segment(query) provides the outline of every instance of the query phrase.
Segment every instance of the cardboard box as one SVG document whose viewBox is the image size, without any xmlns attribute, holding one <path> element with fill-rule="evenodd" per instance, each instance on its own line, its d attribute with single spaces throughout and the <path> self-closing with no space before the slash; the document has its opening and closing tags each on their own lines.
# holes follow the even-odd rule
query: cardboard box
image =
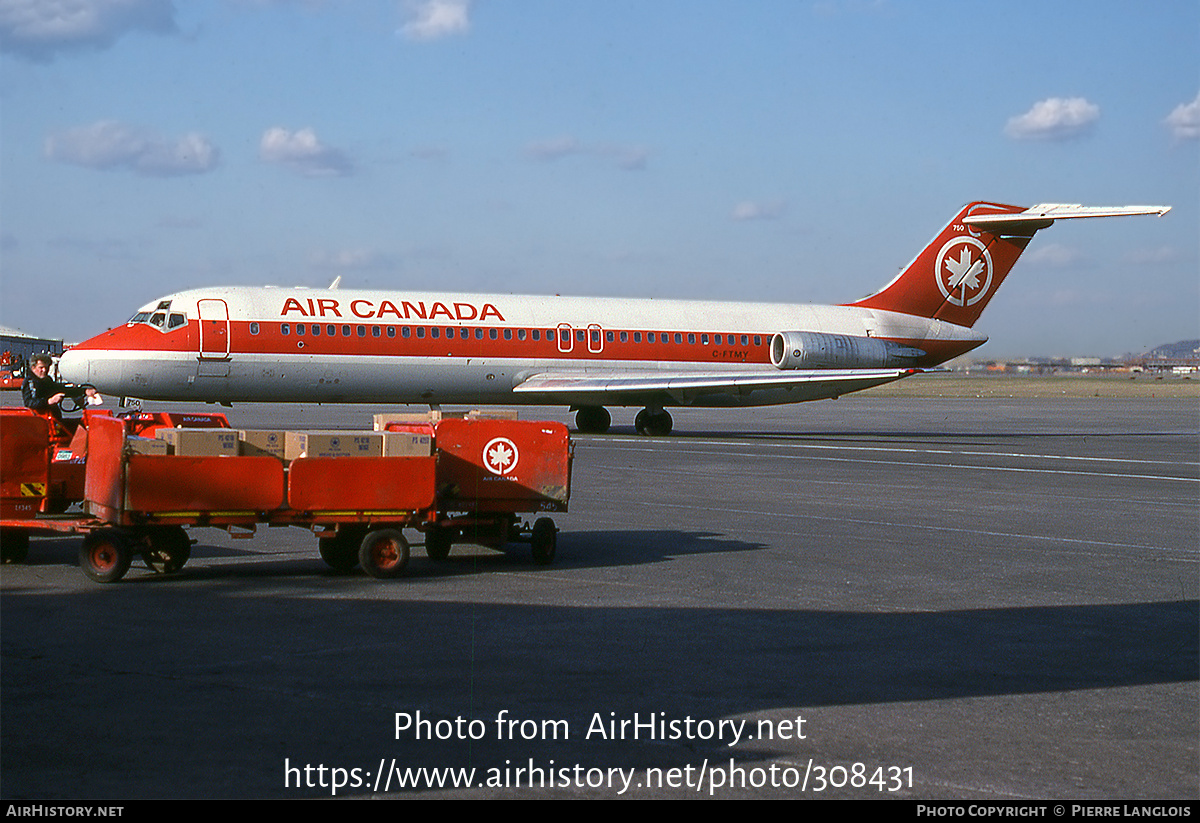
<svg viewBox="0 0 1200 823">
<path fill-rule="evenodd" d="M 165 455 L 169 454 L 169 446 L 167 442 L 156 438 L 136 437 L 126 437 L 126 449 L 128 454 L 155 455 Z"/>
<path fill-rule="evenodd" d="M 374 457 L 383 456 L 383 434 L 378 432 L 352 431 L 288 431 L 285 437 L 285 460 L 291 460 L 303 457 L 344 457 L 361 456 Z"/>
<path fill-rule="evenodd" d="M 373 431 L 385 431 L 389 424 L 434 424 L 444 417 L 441 411 L 431 411 L 422 413 L 382 413 L 373 415 Z"/>
<path fill-rule="evenodd" d="M 518 410 L 495 409 L 482 410 L 476 409 L 468 411 L 450 411 L 432 410 L 420 413 L 387 413 L 375 414 L 373 419 L 375 431 L 384 431 L 389 423 L 406 424 L 436 424 L 444 419 L 466 419 L 470 420 L 487 419 L 518 420 L 519 414 Z"/>
<path fill-rule="evenodd" d="M 173 429 L 158 429 L 157 439 L 167 441 L 169 453 L 179 456 L 238 456 L 240 442 L 237 431 L 230 429 L 192 429 L 177 428 Z"/>
<path fill-rule="evenodd" d="M 519 420 L 519 412 L 516 410 L 496 409 L 480 410 L 476 409 L 468 412 L 463 416 L 466 420 Z"/>
<path fill-rule="evenodd" d="M 390 457 L 430 456 L 433 452 L 433 438 L 430 432 L 412 431 L 388 431 L 379 433 L 383 439 L 383 456 Z"/>
<path fill-rule="evenodd" d="M 274 430 L 239 430 L 238 434 L 241 442 L 240 453 L 244 456 L 273 456 L 282 460 L 285 456 L 285 446 L 286 432 Z"/>
</svg>

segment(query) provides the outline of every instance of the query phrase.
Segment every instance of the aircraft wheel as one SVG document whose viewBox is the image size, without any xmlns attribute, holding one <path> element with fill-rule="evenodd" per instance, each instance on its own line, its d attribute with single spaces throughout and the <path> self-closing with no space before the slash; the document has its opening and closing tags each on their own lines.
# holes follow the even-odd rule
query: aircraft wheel
<svg viewBox="0 0 1200 823">
<path fill-rule="evenodd" d="M 651 436 L 664 437 L 670 434 L 673 428 L 673 417 L 666 411 L 664 410 L 652 416 L 649 426 Z"/>
<path fill-rule="evenodd" d="M 29 535 L 27 531 L 16 529 L 2 529 L 0 533 L 0 552 L 3 564 L 20 563 L 27 559 L 29 546 Z"/>
<path fill-rule="evenodd" d="M 400 530 L 387 528 L 369 532 L 363 540 L 359 550 L 359 561 L 364 571 L 375 578 L 390 579 L 402 574 L 409 559 L 409 545 Z"/>
<path fill-rule="evenodd" d="M 359 550 L 364 534 L 363 529 L 345 528 L 339 530 L 336 535 L 318 540 L 321 559 L 333 570 L 340 573 L 348 572 L 358 565 L 359 559 Z"/>
<path fill-rule="evenodd" d="M 435 526 L 428 529 L 425 533 L 425 552 L 432 561 L 446 561 L 451 549 L 453 535 L 450 529 L 439 526 Z"/>
<path fill-rule="evenodd" d="M 611 424 L 611 415 L 605 408 L 597 406 L 585 406 L 578 409 L 576 416 L 576 427 L 579 432 L 591 434 L 602 434 L 607 432 Z"/>
<path fill-rule="evenodd" d="M 151 570 L 157 573 L 171 573 L 179 571 L 190 558 L 191 542 L 182 526 L 165 526 L 151 529 L 146 536 L 147 549 L 142 552 L 142 559 Z"/>
<path fill-rule="evenodd" d="M 664 410 L 653 411 L 647 408 L 638 413 L 635 419 L 635 428 L 639 435 L 661 437 L 669 435 L 673 427 L 673 420 L 670 414 Z"/>
<path fill-rule="evenodd" d="M 552 563 L 556 553 L 557 531 L 551 518 L 543 518 L 536 520 L 532 528 L 530 541 L 534 563 L 541 565 L 548 565 Z"/>
<path fill-rule="evenodd" d="M 80 552 L 80 564 L 84 573 L 95 582 L 104 583 L 116 582 L 122 578 L 129 569 L 132 559 L 132 548 L 129 539 L 122 533 L 113 529 L 103 529 L 89 533 L 82 541 Z"/>
</svg>

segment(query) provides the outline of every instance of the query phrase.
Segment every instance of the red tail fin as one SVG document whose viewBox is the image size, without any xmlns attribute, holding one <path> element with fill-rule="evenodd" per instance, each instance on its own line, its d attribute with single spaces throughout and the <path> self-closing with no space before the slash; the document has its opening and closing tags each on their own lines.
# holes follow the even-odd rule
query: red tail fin
<svg viewBox="0 0 1200 823">
<path fill-rule="evenodd" d="M 1052 220 L 1033 222 L 1028 220 L 997 223 L 987 228 L 966 224 L 965 218 L 986 215 L 1007 215 L 1027 212 L 1023 207 L 982 202 L 975 202 L 964 207 L 955 217 L 895 279 L 877 293 L 847 305 L 885 310 L 938 319 L 968 328 L 973 325 L 1037 230 L 1050 224 Z"/>
</svg>

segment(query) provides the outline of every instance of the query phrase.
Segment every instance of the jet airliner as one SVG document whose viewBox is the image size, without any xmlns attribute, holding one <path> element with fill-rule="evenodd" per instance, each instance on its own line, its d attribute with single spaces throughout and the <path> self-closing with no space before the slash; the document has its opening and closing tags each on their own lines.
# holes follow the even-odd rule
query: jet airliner
<svg viewBox="0 0 1200 823">
<path fill-rule="evenodd" d="M 670 407 L 758 406 L 830 398 L 905 378 L 976 348 L 988 339 L 972 326 L 1036 232 L 1061 219 L 1166 213 L 1165 206 L 1088 207 L 1050 203 L 1029 208 L 977 201 L 964 207 L 899 275 L 872 296 L 837 306 L 679 300 L 594 298 L 263 287 L 215 287 L 175 293 L 145 305 L 127 322 L 71 348 L 60 360 L 61 375 L 109 394 L 144 399 L 219 402 L 352 402 L 568 405 L 575 411 L 579 431 L 606 432 L 612 420 L 606 406 L 642 406 L 634 424 L 639 433 L 664 436 L 672 430 Z"/>
</svg>

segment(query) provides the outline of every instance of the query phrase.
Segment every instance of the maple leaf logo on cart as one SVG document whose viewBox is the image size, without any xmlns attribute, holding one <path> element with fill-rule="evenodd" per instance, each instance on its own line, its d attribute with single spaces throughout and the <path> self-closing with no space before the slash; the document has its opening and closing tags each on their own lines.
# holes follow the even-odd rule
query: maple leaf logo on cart
<svg viewBox="0 0 1200 823">
<path fill-rule="evenodd" d="M 491 439 L 483 448 L 483 458 L 485 467 L 494 474 L 503 475 L 512 472 L 517 464 L 519 457 L 516 445 L 509 438 L 500 437 Z"/>
<path fill-rule="evenodd" d="M 981 300 L 989 291 L 992 281 L 992 258 L 985 245 L 974 237 L 957 237 L 946 243 L 937 255 L 935 271 L 939 288 L 950 303 L 960 306 L 969 306 Z"/>
</svg>

